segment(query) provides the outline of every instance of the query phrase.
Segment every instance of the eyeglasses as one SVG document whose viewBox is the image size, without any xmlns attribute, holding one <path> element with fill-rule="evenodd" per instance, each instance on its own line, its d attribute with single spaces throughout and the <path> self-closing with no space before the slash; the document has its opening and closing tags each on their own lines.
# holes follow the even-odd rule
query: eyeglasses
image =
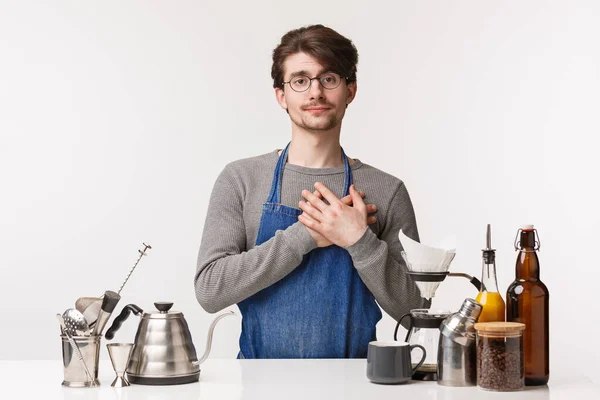
<svg viewBox="0 0 600 400">
<path fill-rule="evenodd" d="M 327 72 L 313 78 L 303 75 L 294 76 L 290 81 L 281 83 L 282 85 L 289 84 L 292 89 L 296 92 L 303 92 L 309 89 L 311 85 L 313 80 L 316 79 L 319 81 L 323 88 L 330 90 L 337 88 L 341 84 L 342 78 L 338 74 L 331 72 Z M 343 77 L 343 79 L 348 79 L 348 77 Z"/>
</svg>

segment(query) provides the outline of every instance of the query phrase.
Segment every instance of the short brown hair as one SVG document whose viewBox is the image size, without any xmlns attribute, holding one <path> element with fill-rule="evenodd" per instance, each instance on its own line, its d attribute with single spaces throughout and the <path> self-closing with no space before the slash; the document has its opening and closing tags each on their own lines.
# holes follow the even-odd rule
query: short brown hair
<svg viewBox="0 0 600 400">
<path fill-rule="evenodd" d="M 352 41 L 341 35 L 332 29 L 319 24 L 304 27 L 290 31 L 283 36 L 280 43 L 273 51 L 273 61 L 271 73 L 274 88 L 283 88 L 284 74 L 284 61 L 291 55 L 302 52 L 307 54 L 315 59 L 328 70 L 339 74 L 344 77 L 348 77 L 347 82 L 355 82 L 358 59 L 358 52 Z"/>
</svg>

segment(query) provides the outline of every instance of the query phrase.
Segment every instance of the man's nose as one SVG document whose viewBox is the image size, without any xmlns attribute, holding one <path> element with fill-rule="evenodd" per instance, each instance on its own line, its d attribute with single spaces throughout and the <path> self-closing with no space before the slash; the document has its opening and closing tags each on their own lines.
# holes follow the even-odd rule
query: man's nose
<svg viewBox="0 0 600 400">
<path fill-rule="evenodd" d="M 323 96 L 324 89 L 320 81 L 321 80 L 314 78 L 311 82 L 311 84 L 309 90 L 311 98 L 322 98 Z"/>
</svg>

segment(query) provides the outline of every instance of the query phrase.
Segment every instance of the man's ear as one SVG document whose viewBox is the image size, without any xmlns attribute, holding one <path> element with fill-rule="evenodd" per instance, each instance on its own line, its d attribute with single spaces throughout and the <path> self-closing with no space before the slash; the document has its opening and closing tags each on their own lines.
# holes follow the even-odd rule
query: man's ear
<svg viewBox="0 0 600 400">
<path fill-rule="evenodd" d="M 356 95 L 357 89 L 357 82 L 355 81 L 347 84 L 347 102 L 346 100 L 347 105 L 351 103 L 354 99 Z"/>
<path fill-rule="evenodd" d="M 288 106 L 285 98 L 285 93 L 283 89 L 281 88 L 275 88 L 275 93 L 276 99 L 280 106 L 287 111 Z"/>
</svg>

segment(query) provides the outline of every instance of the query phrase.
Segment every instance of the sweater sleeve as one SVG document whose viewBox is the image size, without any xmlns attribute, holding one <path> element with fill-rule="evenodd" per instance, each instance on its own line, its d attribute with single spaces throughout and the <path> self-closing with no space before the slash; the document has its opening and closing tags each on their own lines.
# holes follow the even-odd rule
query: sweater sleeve
<svg viewBox="0 0 600 400">
<path fill-rule="evenodd" d="M 239 302 L 280 280 L 296 268 L 301 262 L 304 255 L 317 246 L 308 231 L 301 223 L 297 222 L 284 230 L 280 230 L 269 240 L 249 250 L 246 249 L 246 233 L 243 215 L 243 196 L 234 184 L 235 180 L 227 166 L 218 177 L 211 194 L 198 257 L 194 282 L 196 298 L 202 307 L 209 313 L 214 313 Z"/>
<path fill-rule="evenodd" d="M 402 229 L 405 234 L 418 242 L 419 238 L 414 211 L 408 192 L 404 184 L 400 183 L 392 198 L 382 227 L 382 231 L 379 238 L 371 229 L 367 229 L 364 235 L 354 244 L 346 248 L 352 257 L 354 265 L 363 281 L 385 312 L 397 320 L 404 314 L 415 308 L 429 308 L 431 302 L 422 298 L 418 288 L 407 272 L 407 267 L 401 255 L 402 247 L 397 234 Z"/>
</svg>

